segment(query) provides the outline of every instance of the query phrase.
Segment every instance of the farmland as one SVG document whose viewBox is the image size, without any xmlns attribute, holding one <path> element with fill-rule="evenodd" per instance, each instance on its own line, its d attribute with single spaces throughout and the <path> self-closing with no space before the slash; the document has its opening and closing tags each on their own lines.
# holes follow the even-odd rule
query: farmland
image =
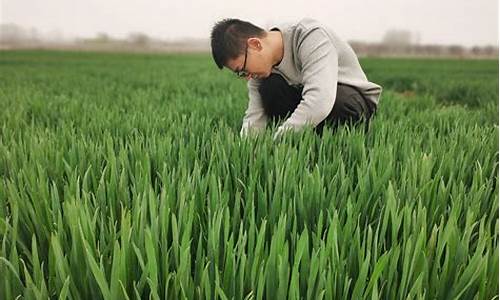
<svg viewBox="0 0 500 300">
<path fill-rule="evenodd" d="M 272 141 L 273 128 L 254 138 L 239 138 L 239 130 L 248 99 L 245 83 L 226 71 L 220 72 L 207 54 L 131 54 L 34 51 L 3 51 L 0 60 L 0 299 L 57 299 L 391 299 L 498 299 L 498 191 L 498 61 L 460 60 L 361 59 L 361 63 L 369 79 L 385 88 L 369 132 L 346 128 L 319 137 L 308 131 L 287 135 L 279 142 Z"/>
</svg>

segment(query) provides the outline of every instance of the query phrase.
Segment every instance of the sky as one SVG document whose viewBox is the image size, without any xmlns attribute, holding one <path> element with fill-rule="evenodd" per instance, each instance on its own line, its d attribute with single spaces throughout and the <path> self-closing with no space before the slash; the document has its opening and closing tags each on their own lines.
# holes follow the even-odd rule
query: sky
<svg viewBox="0 0 500 300">
<path fill-rule="evenodd" d="M 12 23 L 28 28 L 34 28 L 43 33 L 57 32 L 66 38 L 79 37 L 92 37 L 100 32 L 104 32 L 115 38 L 125 38 L 132 32 L 141 32 L 153 37 L 163 39 L 196 38 L 209 38 L 211 28 L 216 21 L 228 17 L 243 19 L 266 29 L 273 24 L 298 20 L 304 17 L 312 17 L 333 29 L 337 34 L 347 40 L 380 42 L 387 30 L 406 30 L 419 37 L 420 44 L 432 44 L 473 46 L 498 45 L 498 0 L 321 0 L 264 0 L 242 1 L 162 0 L 0 0 L 0 23 Z"/>
</svg>

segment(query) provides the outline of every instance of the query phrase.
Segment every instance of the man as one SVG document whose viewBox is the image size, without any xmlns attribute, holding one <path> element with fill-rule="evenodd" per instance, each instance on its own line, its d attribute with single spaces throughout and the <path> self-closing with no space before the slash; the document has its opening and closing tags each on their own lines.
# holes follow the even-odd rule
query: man
<svg viewBox="0 0 500 300">
<path fill-rule="evenodd" d="M 275 121 L 286 119 L 279 127 L 274 136 L 275 140 L 287 130 L 297 131 L 311 124 L 317 133 L 322 133 L 324 124 L 330 124 L 334 129 L 343 124 L 360 124 L 364 121 L 368 131 L 369 120 L 376 110 L 382 90 L 381 86 L 368 81 L 352 48 L 329 28 L 312 18 L 305 18 L 301 21 L 273 26 L 268 32 L 248 22 L 237 19 L 225 19 L 215 24 L 211 33 L 211 45 L 213 58 L 219 69 L 227 68 L 235 72 L 237 76 L 246 78 L 249 92 L 249 103 L 244 117 L 240 135 L 244 136 L 251 132 L 258 132 L 265 128 L 269 120 Z"/>
</svg>

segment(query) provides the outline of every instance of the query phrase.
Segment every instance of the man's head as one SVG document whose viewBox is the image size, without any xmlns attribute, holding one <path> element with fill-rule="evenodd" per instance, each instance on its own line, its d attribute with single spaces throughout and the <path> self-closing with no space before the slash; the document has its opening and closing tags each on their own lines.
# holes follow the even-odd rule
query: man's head
<svg viewBox="0 0 500 300">
<path fill-rule="evenodd" d="M 249 79 L 250 77 L 259 78 L 269 77 L 275 59 L 272 44 L 268 38 L 268 32 L 248 22 L 237 19 L 225 19 L 216 23 L 212 29 L 211 40 L 212 56 L 219 69 L 223 69 L 224 66 L 243 77 Z"/>
</svg>

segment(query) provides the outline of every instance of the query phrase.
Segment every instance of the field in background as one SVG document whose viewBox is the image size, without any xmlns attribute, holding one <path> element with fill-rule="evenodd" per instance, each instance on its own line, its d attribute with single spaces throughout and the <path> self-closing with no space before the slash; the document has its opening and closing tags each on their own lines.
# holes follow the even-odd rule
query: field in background
<svg viewBox="0 0 500 300">
<path fill-rule="evenodd" d="M 403 299 L 491 299 L 498 296 L 498 61 L 368 59 L 360 61 L 369 79 L 385 88 L 369 133 L 344 128 L 321 139 L 308 131 L 288 136 L 278 144 L 272 141 L 272 128 L 256 139 L 239 139 L 239 130 L 248 99 L 245 83 L 226 71 L 220 72 L 207 54 L 175 55 L 17 51 L 0 54 L 0 299 L 58 297 L 62 299 L 164 299 L 283 299 Z"/>
</svg>

